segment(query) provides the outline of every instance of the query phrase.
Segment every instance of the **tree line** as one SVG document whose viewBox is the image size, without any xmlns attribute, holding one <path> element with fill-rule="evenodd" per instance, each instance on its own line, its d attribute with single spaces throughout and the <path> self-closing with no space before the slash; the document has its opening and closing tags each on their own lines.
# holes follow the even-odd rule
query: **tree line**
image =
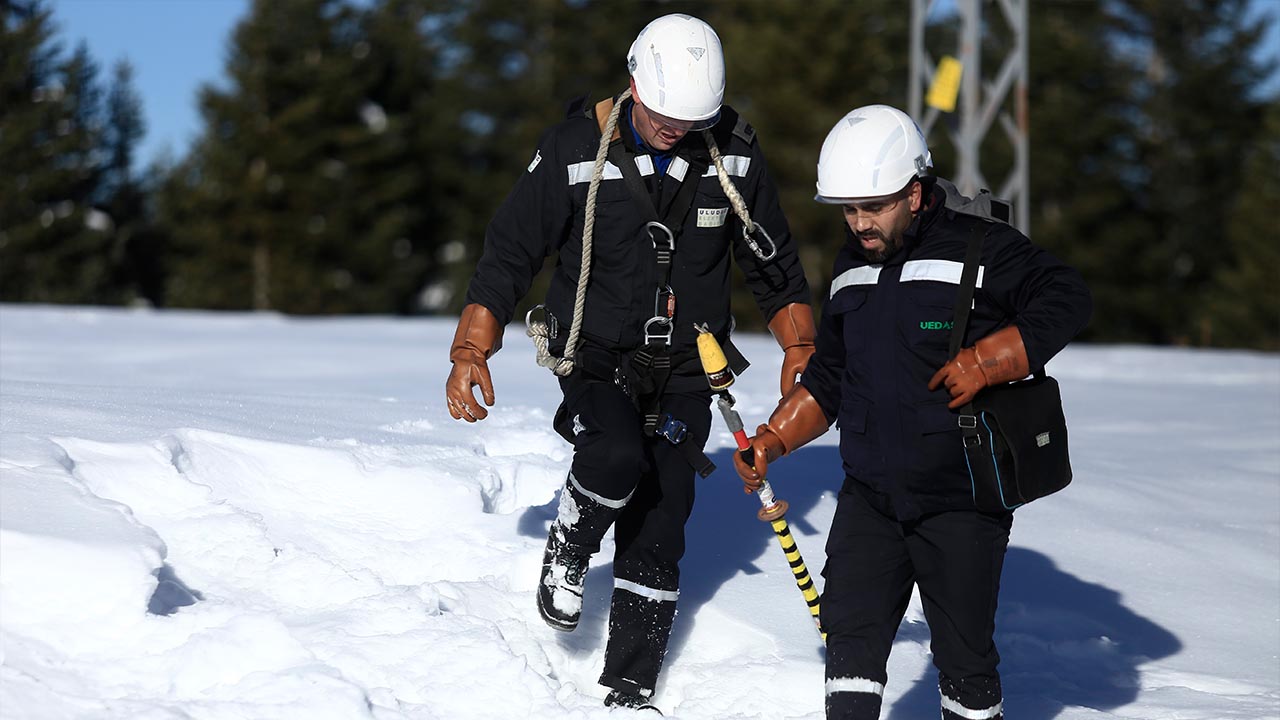
<svg viewBox="0 0 1280 720">
<path fill-rule="evenodd" d="M 119 60 L 106 75 L 83 45 L 68 51 L 58 36 L 56 13 L 46 0 L 0 0 L 0 301 L 146 305 L 158 307 L 273 310 L 296 314 L 457 312 L 489 217 L 528 163 L 540 132 L 560 118 L 573 97 L 614 95 L 626 87 L 625 53 L 639 28 L 658 14 L 688 12 L 710 21 L 723 40 L 728 68 L 727 100 L 754 124 L 769 160 L 818 303 L 825 297 L 831 258 L 843 240 L 840 214 L 812 201 L 816 156 L 830 125 L 851 108 L 876 101 L 906 107 L 909 7 L 899 0 L 736 0 L 729 2 L 554 0 L 255 0 L 228 40 L 224 83 L 202 87 L 198 101 L 203 130 L 186 153 L 141 167 L 135 154 L 146 129 L 131 65 Z M 1097 301 L 1087 340 L 1280 349 L 1280 243 L 1273 214 L 1280 201 L 1280 107 L 1273 62 L 1258 55 L 1268 16 L 1250 12 L 1248 0 L 1036 0 L 1030 11 L 1031 237 L 1084 272 Z M 995 138 L 982 151 L 987 177 L 1000 176 L 1012 153 Z M 930 132 L 939 175 L 951 174 L 945 119 Z M 942 16 L 927 29 L 931 39 L 954 37 L 956 19 Z M 985 40 L 993 54 L 1010 38 L 993 30 Z M 742 326 L 760 327 L 753 313 L 743 311 Z M 736 307 L 752 307 L 740 285 Z"/>
</svg>

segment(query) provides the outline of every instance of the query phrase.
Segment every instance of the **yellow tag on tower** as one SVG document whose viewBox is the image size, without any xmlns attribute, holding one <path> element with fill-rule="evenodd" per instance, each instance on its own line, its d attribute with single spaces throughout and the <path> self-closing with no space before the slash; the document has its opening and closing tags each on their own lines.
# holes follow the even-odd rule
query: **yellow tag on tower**
<svg viewBox="0 0 1280 720">
<path fill-rule="evenodd" d="M 926 95 L 925 100 L 928 105 L 944 112 L 955 112 L 962 74 L 962 63 L 953 56 L 943 56 L 939 62 L 934 77 L 933 82 Z"/>
</svg>

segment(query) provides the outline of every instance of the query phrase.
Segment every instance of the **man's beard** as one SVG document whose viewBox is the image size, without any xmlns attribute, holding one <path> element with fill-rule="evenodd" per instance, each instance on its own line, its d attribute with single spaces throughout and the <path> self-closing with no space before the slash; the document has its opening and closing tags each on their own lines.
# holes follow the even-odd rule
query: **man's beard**
<svg viewBox="0 0 1280 720">
<path fill-rule="evenodd" d="M 874 229 L 861 233 L 855 233 L 854 238 L 867 261 L 873 264 L 879 264 L 884 262 L 901 248 L 903 244 L 903 232 L 894 232 L 887 236 Z M 868 249 L 862 246 L 862 238 L 873 238 L 878 239 L 883 243 L 883 248 L 879 250 Z"/>
</svg>

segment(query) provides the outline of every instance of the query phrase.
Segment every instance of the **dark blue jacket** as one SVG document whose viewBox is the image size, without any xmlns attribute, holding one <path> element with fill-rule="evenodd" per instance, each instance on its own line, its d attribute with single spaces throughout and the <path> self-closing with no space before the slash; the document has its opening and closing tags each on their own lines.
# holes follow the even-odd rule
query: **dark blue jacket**
<svg viewBox="0 0 1280 720">
<path fill-rule="evenodd" d="M 943 386 L 932 392 L 926 387 L 933 374 L 949 360 L 950 325 L 972 223 L 990 224 L 982 251 L 978 281 L 964 346 L 1012 323 L 1021 330 L 1031 369 L 1040 369 L 1085 327 L 1091 314 L 1091 297 L 1080 274 L 1031 242 L 1013 227 L 947 211 L 942 190 L 925 178 L 926 208 L 905 232 L 904 247 L 882 264 L 868 264 L 855 240 L 847 243 L 836 258 L 830 295 L 823 312 L 814 356 L 801 380 L 829 418 L 839 423 L 841 454 L 846 474 L 887 496 L 899 519 L 905 522 L 930 512 L 973 508 L 972 489 L 964 457 L 956 411 L 948 409 L 949 394 Z"/>
<path fill-rule="evenodd" d="M 677 299 L 672 354 L 686 361 L 674 371 L 679 375 L 686 369 L 694 387 L 707 388 L 696 353 L 697 324 L 705 324 L 723 343 L 730 330 L 730 258 L 735 259 L 766 321 L 787 304 L 810 302 L 809 289 L 762 150 L 752 128 L 726 104 L 712 132 L 728 172 L 744 198 L 752 218 L 771 235 L 777 246 L 777 258 L 761 263 L 742 239 L 742 227 L 712 168 L 689 180 L 697 183 L 692 205 L 680 222 L 670 281 Z M 528 168 L 488 224 L 482 256 L 467 291 L 466 302 L 482 304 L 506 325 L 548 255 L 555 255 L 556 264 L 544 304 L 561 325 L 560 343 L 569 332 L 582 259 L 582 241 L 589 182 L 601 132 L 590 106 L 544 132 Z M 653 245 L 643 227 L 650 218 L 640 212 L 616 165 L 607 162 L 596 200 L 593 255 L 582 326 L 586 346 L 626 352 L 641 346 L 644 323 L 654 315 L 658 280 Z M 691 133 L 676 145 L 668 170 L 659 177 L 651 154 L 638 146 L 629 130 L 618 141 L 635 164 L 662 214 L 672 204 L 689 168 L 709 163 L 709 152 L 699 133 Z M 631 100 L 621 112 L 630 112 Z"/>
</svg>

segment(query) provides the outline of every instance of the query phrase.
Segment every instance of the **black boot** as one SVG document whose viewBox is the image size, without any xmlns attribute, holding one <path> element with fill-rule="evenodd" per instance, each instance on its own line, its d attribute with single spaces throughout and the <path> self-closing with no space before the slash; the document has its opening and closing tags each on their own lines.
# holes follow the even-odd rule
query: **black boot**
<svg viewBox="0 0 1280 720">
<path fill-rule="evenodd" d="M 631 693 L 621 690 L 613 690 L 604 700 L 605 707 L 616 707 L 647 711 L 651 711 L 658 716 L 662 715 L 661 711 L 655 706 L 651 704 L 648 699 L 637 693 Z"/>
<path fill-rule="evenodd" d="M 620 500 L 611 500 L 585 490 L 571 471 L 560 497 L 557 518 L 552 522 L 547 541 L 537 599 L 538 608 L 543 619 L 554 628 L 568 632 L 575 629 L 581 616 L 583 587 L 590 557 L 599 550 L 601 540 L 631 496 Z"/>
<path fill-rule="evenodd" d="M 567 543 L 558 522 L 553 522 L 548 537 L 537 595 L 537 605 L 542 618 L 552 628 L 567 632 L 573 631 L 579 623 L 582 607 L 582 599 L 585 576 L 589 566 L 590 553 L 580 551 Z"/>
</svg>

